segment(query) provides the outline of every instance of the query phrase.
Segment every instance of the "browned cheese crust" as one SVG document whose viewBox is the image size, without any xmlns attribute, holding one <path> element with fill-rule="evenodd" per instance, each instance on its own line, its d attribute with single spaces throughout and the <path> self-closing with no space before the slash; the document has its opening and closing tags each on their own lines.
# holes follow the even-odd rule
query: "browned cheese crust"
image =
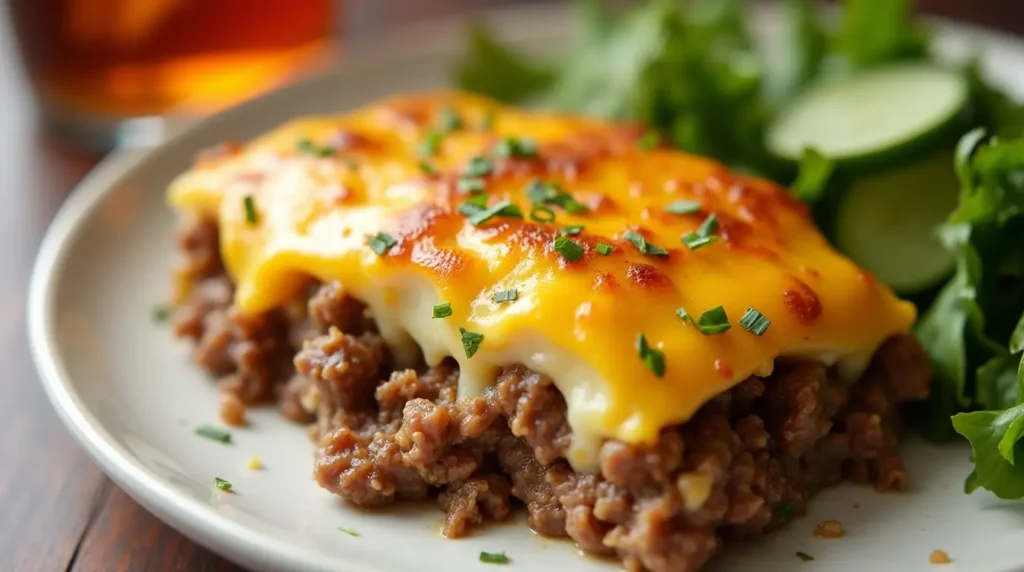
<svg viewBox="0 0 1024 572">
<path fill-rule="evenodd" d="M 617 557 L 629 571 L 688 572 L 700 569 L 727 541 L 763 534 L 802 513 L 811 495 L 846 478 L 885 491 L 903 490 L 908 475 L 896 451 L 900 422 L 897 405 L 927 396 L 931 374 L 926 354 L 910 335 L 891 338 L 879 348 L 868 371 L 851 389 L 840 381 L 834 370 L 808 360 L 780 359 L 769 378 L 751 377 L 703 406 L 689 422 L 664 429 L 657 443 L 642 448 L 609 439 L 600 449 L 600 474 L 577 474 L 563 458 L 571 438 L 564 401 L 549 378 L 520 366 L 505 367 L 493 387 L 479 398 L 457 398 L 458 371 L 453 364 L 394 371 L 386 345 L 363 306 L 336 284 L 311 284 L 306 297 L 290 308 L 258 316 L 242 316 L 231 307 L 232 287 L 217 256 L 217 230 L 211 220 L 185 220 L 178 240 L 190 292 L 174 314 L 175 333 L 195 340 L 195 361 L 219 380 L 224 421 L 241 424 L 245 405 L 278 401 L 287 418 L 310 425 L 318 446 L 313 476 L 322 487 L 361 507 L 374 507 L 400 500 L 436 497 L 447 516 L 443 533 L 450 537 L 464 536 L 483 522 L 508 518 L 514 504 L 525 505 L 530 526 L 542 535 L 570 537 L 584 552 Z"/>
</svg>

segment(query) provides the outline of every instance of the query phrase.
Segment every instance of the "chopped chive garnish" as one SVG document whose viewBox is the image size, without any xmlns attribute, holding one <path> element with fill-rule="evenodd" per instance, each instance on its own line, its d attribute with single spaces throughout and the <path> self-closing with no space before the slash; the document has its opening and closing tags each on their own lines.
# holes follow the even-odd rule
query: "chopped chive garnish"
<svg viewBox="0 0 1024 572">
<path fill-rule="evenodd" d="M 555 220 L 556 216 L 553 210 L 545 206 L 540 205 L 536 205 L 531 208 L 530 214 L 530 218 L 536 222 L 547 223 L 553 222 Z"/>
<path fill-rule="evenodd" d="M 359 162 L 355 159 L 351 157 L 345 157 L 344 161 L 347 167 L 352 170 L 356 170 L 359 166 Z"/>
<path fill-rule="evenodd" d="M 195 430 L 196 434 L 205 438 L 220 442 L 226 444 L 232 444 L 231 433 L 210 425 L 202 425 Z"/>
<path fill-rule="evenodd" d="M 456 111 L 451 106 L 446 106 L 441 109 L 438 119 L 437 126 L 439 130 L 445 133 L 461 129 L 463 125 L 463 121 Z"/>
<path fill-rule="evenodd" d="M 712 244 L 718 241 L 720 237 L 712 235 L 719 227 L 716 213 L 711 213 L 701 224 L 696 232 L 689 233 L 681 237 L 682 243 L 690 249 L 693 250 Z"/>
<path fill-rule="evenodd" d="M 758 336 L 762 336 L 771 324 L 769 319 L 762 315 L 759 311 L 749 306 L 739 321 L 739 325 L 748 331 Z"/>
<path fill-rule="evenodd" d="M 565 235 L 571 236 L 580 234 L 584 229 L 584 225 L 571 225 L 561 228 L 560 232 Z"/>
<path fill-rule="evenodd" d="M 681 241 L 689 250 L 696 250 L 700 248 L 714 243 L 718 241 L 720 237 L 714 236 L 701 237 L 699 234 L 692 232 L 682 236 Z"/>
<path fill-rule="evenodd" d="M 650 150 L 655 148 L 660 143 L 660 136 L 658 132 L 654 130 L 648 130 L 637 142 L 638 147 L 643 150 Z"/>
<path fill-rule="evenodd" d="M 216 476 L 214 479 L 215 486 L 219 489 L 226 492 L 232 492 L 232 485 L 229 481 L 222 479 Z"/>
<path fill-rule="evenodd" d="M 497 156 L 511 158 L 531 158 L 536 156 L 537 152 L 537 146 L 532 140 L 526 139 L 517 139 L 513 137 L 506 137 L 499 142 L 495 147 L 495 153 Z"/>
<path fill-rule="evenodd" d="M 486 208 L 488 197 L 484 194 L 478 194 L 470 197 L 458 207 L 458 212 L 468 217 L 475 215 L 485 210 Z"/>
<path fill-rule="evenodd" d="M 665 370 L 665 360 L 663 352 L 654 348 L 650 347 L 644 335 L 641 333 L 637 335 L 636 343 L 636 347 L 638 354 L 645 366 L 650 370 L 658 377 L 663 377 Z"/>
<path fill-rule="evenodd" d="M 159 323 L 165 322 L 169 319 L 171 315 L 171 311 L 167 306 L 163 305 L 158 305 L 153 307 L 152 312 L 152 316 L 153 320 Z"/>
<path fill-rule="evenodd" d="M 246 222 L 251 225 L 258 223 L 258 214 L 255 207 L 254 198 L 250 195 L 246 195 L 243 199 L 243 204 Z"/>
<path fill-rule="evenodd" d="M 360 537 L 360 533 L 351 528 L 341 527 L 335 527 L 340 531 L 350 536 L 355 537 Z"/>
<path fill-rule="evenodd" d="M 565 212 L 572 214 L 581 214 L 589 212 L 589 208 L 571 198 L 570 198 L 561 205 L 567 211 Z"/>
<path fill-rule="evenodd" d="M 444 135 L 436 130 L 427 134 L 426 136 L 417 146 L 416 152 L 418 156 L 425 158 L 434 156 L 439 149 Z"/>
<path fill-rule="evenodd" d="M 475 226 L 478 226 L 495 217 L 518 218 L 523 218 L 520 208 L 509 200 L 505 199 L 495 204 L 490 207 L 469 215 L 469 222 Z"/>
<path fill-rule="evenodd" d="M 323 158 L 332 156 L 337 152 L 334 148 L 327 146 L 319 146 L 315 144 L 308 138 L 302 138 L 298 140 L 296 145 L 298 150 L 303 153 Z"/>
<path fill-rule="evenodd" d="M 598 242 L 595 248 L 597 252 L 601 255 L 608 255 L 612 252 L 613 248 L 608 244 Z"/>
<path fill-rule="evenodd" d="M 816 559 L 815 558 L 806 553 L 801 551 L 798 551 L 794 554 L 803 561 L 806 562 L 814 561 Z"/>
<path fill-rule="evenodd" d="M 532 203 L 553 205 L 562 207 L 567 212 L 573 214 L 580 214 L 588 212 L 589 209 L 584 205 L 578 202 L 568 193 L 560 189 L 556 184 L 546 183 L 538 179 L 531 181 L 527 187 L 526 192 L 528 198 Z"/>
<path fill-rule="evenodd" d="M 731 326 L 723 306 L 718 306 L 702 313 L 696 324 L 697 328 L 706 335 L 713 335 L 723 333 L 729 330 Z"/>
<path fill-rule="evenodd" d="M 444 318 L 448 317 L 452 315 L 452 310 L 450 302 L 440 302 L 432 305 L 432 318 L 435 319 Z"/>
<path fill-rule="evenodd" d="M 555 238 L 553 245 L 554 250 L 571 262 L 578 260 L 584 254 L 584 250 L 579 244 L 564 236 L 560 235 Z"/>
<path fill-rule="evenodd" d="M 467 358 L 471 358 L 478 350 L 484 338 L 483 334 L 472 332 L 460 327 L 459 330 L 461 334 L 462 342 Z"/>
<path fill-rule="evenodd" d="M 483 192 L 486 188 L 486 182 L 483 178 L 460 178 L 457 182 L 457 191 L 464 194 L 469 194 Z"/>
<path fill-rule="evenodd" d="M 700 236 L 705 237 L 712 235 L 719 227 L 716 213 L 711 213 L 704 220 L 699 227 L 697 232 Z"/>
<path fill-rule="evenodd" d="M 393 237 L 386 233 L 379 232 L 371 238 L 369 242 L 370 248 L 378 255 L 382 256 L 398 243 Z"/>
<path fill-rule="evenodd" d="M 472 158 L 466 166 L 463 172 L 463 177 L 485 177 L 493 172 L 493 163 L 490 158 L 482 156 L 477 156 Z"/>
<path fill-rule="evenodd" d="M 426 161 L 422 161 L 418 164 L 420 169 L 425 175 L 433 177 L 439 174 L 439 171 L 433 165 Z"/>
<path fill-rule="evenodd" d="M 506 564 L 509 560 L 504 552 L 495 553 L 485 552 L 480 552 L 479 559 L 481 562 L 495 564 Z"/>
<path fill-rule="evenodd" d="M 693 214 L 699 212 L 701 208 L 701 203 L 689 200 L 678 200 L 666 205 L 665 210 L 670 213 L 680 215 L 684 215 Z"/>
<path fill-rule="evenodd" d="M 731 328 L 725 311 L 722 305 L 705 311 L 695 322 L 683 307 L 676 310 L 676 315 L 686 322 L 694 326 L 702 333 L 706 335 L 714 335 L 726 332 Z"/>
<path fill-rule="evenodd" d="M 665 257 L 669 255 L 668 251 L 660 247 L 647 242 L 643 236 L 633 231 L 627 231 L 622 236 L 622 238 L 634 244 L 641 253 L 647 255 Z"/>
<path fill-rule="evenodd" d="M 518 297 L 518 293 L 516 289 L 505 289 L 497 292 L 493 294 L 492 299 L 495 303 L 499 303 L 515 301 Z"/>
</svg>

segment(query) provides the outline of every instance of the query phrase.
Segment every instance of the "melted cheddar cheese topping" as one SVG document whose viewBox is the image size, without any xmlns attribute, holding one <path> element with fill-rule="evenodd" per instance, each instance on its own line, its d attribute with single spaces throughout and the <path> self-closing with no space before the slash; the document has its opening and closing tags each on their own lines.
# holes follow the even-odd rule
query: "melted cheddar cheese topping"
<svg viewBox="0 0 1024 572">
<path fill-rule="evenodd" d="M 518 363 L 550 376 L 565 398 L 575 441 L 569 459 L 577 467 L 593 467 L 598 443 L 609 437 L 632 443 L 653 441 L 662 427 L 687 420 L 705 402 L 751 375 L 769 375 L 778 356 L 807 356 L 829 364 L 851 379 L 859 375 L 883 340 L 912 326 L 915 309 L 833 249 L 813 225 L 805 208 L 772 183 L 730 172 L 714 161 L 663 148 L 650 148 L 638 127 L 585 118 L 517 110 L 464 93 L 442 92 L 393 98 L 346 115 L 300 119 L 220 156 L 203 158 L 170 186 L 169 203 L 184 214 L 215 217 L 219 224 L 222 258 L 237 287 L 235 303 L 244 312 L 261 312 L 281 307 L 298 297 L 309 278 L 340 281 L 349 293 L 367 304 L 399 362 L 436 364 L 450 355 L 461 365 L 460 395 L 478 395 L 494 382 L 499 367 Z M 520 208 L 522 218 L 500 214 L 475 225 L 459 206 L 480 193 L 491 207 L 505 200 Z M 731 328 L 711 335 L 678 316 L 680 307 L 696 322 L 704 311 L 723 306 Z M 691 250 L 680 240 L 713 214 L 718 224 L 710 243 Z M 749 307 L 771 321 L 761 336 L 738 323 Z M 639 334 L 654 351 L 663 353 L 664 371 L 637 352 Z M 550 189 L 546 209 L 534 209 L 538 182 Z M 432 305 L 450 302 L 451 316 L 432 318 Z M 563 244 L 567 239 L 583 251 L 577 260 Z M 514 300 L 496 301 L 496 293 L 514 290 Z"/>
</svg>

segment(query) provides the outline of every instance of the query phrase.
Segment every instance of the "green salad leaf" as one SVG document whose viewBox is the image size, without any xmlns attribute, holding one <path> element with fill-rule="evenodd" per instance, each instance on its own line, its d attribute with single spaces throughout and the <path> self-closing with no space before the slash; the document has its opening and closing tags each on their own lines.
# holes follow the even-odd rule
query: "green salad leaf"
<svg viewBox="0 0 1024 572">
<path fill-rule="evenodd" d="M 913 18 L 914 0 L 848 0 L 843 3 L 841 23 L 836 36 L 836 51 L 851 68 L 863 68 L 900 59 L 920 58 L 927 54 L 929 43 L 928 33 Z"/>
<path fill-rule="evenodd" d="M 547 89 L 555 82 L 556 71 L 552 66 L 526 58 L 505 47 L 495 39 L 493 32 L 485 23 L 475 22 L 469 28 L 469 49 L 455 70 L 457 84 L 466 89 L 509 103 L 518 103 Z"/>
</svg>

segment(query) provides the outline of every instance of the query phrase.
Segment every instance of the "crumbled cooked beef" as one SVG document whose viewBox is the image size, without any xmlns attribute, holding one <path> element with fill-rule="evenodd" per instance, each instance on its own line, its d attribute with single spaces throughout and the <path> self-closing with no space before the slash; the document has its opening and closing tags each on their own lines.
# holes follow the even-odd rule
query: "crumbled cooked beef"
<svg viewBox="0 0 1024 572">
<path fill-rule="evenodd" d="M 463 536 L 485 521 L 506 519 L 513 497 L 526 506 L 529 525 L 540 534 L 570 537 L 586 553 L 617 556 L 630 571 L 691 572 L 700 569 L 726 542 L 767 533 L 802 513 L 809 498 L 821 488 L 848 478 L 886 491 L 904 489 L 908 475 L 895 450 L 899 428 L 898 405 L 926 395 L 931 374 L 922 348 L 911 336 L 896 336 L 881 345 L 863 378 L 850 389 L 832 369 L 807 360 L 779 359 L 770 377 L 751 377 L 706 404 L 687 422 L 663 430 L 656 442 L 636 446 L 608 439 L 600 448 L 598 473 L 578 473 L 564 460 L 572 439 L 563 397 L 548 377 L 521 366 L 506 367 L 483 397 L 458 397 L 458 366 L 450 360 L 433 367 L 391 371 L 389 352 L 365 308 L 336 283 L 312 284 L 306 294 L 308 306 L 243 317 L 231 304 L 233 289 L 210 245 L 216 243 L 216 228 L 196 219 L 179 240 L 187 258 L 180 271 L 189 292 L 175 313 L 175 333 L 196 341 L 196 361 L 221 380 L 231 420 L 238 408 L 277 394 L 286 416 L 299 422 L 314 422 L 310 434 L 320 442 L 313 473 L 320 486 L 363 508 L 436 495 L 446 515 L 445 536 Z"/>
</svg>

